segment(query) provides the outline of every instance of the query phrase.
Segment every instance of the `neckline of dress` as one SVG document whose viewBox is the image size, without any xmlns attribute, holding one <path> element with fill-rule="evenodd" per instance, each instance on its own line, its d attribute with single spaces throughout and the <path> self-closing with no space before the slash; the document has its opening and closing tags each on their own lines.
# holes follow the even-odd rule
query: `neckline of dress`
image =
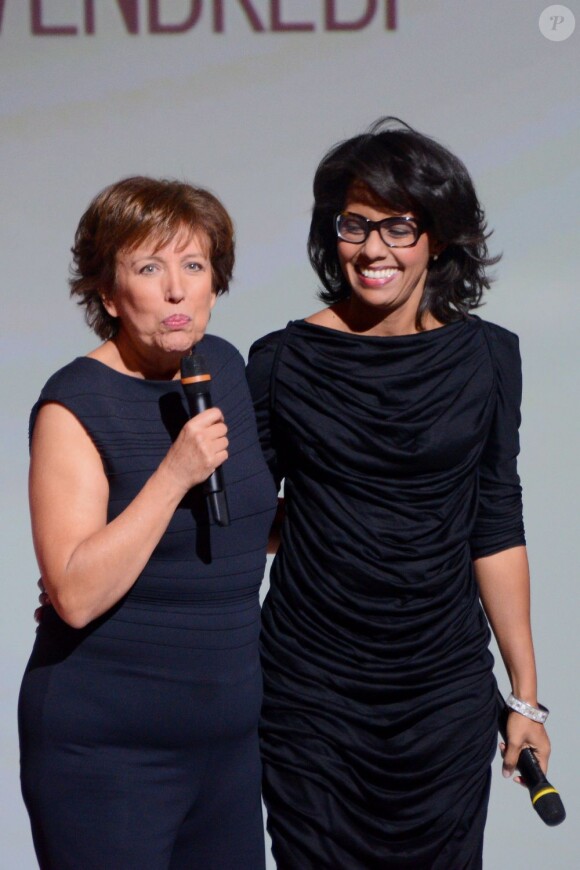
<svg viewBox="0 0 580 870">
<path fill-rule="evenodd" d="M 481 322 L 477 315 L 468 315 L 468 316 L 436 328 L 415 333 L 409 333 L 398 335 L 381 335 L 356 333 L 312 323 L 304 319 L 295 320 L 290 322 L 291 326 L 304 327 L 308 330 L 312 330 L 335 337 L 339 336 L 348 339 L 359 340 L 365 342 L 375 342 L 379 343 L 413 341 L 423 341 L 449 335 L 452 332 L 461 327 Z"/>
<path fill-rule="evenodd" d="M 85 355 L 77 357 L 77 361 L 85 361 L 96 364 L 106 371 L 112 374 L 135 383 L 139 383 L 168 386 L 168 385 L 181 383 L 180 378 L 166 379 L 156 379 L 144 378 L 129 374 L 125 372 L 121 372 L 104 362 L 93 357 Z"/>
</svg>

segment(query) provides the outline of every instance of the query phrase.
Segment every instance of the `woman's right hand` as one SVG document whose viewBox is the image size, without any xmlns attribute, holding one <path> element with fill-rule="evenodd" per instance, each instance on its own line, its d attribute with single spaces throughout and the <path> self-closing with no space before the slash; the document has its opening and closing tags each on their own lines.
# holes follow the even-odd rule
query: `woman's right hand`
<svg viewBox="0 0 580 870">
<path fill-rule="evenodd" d="M 221 411 L 215 407 L 203 411 L 194 417 L 185 424 L 176 440 L 172 445 L 159 469 L 174 478 L 183 495 L 193 487 L 205 481 L 228 457 L 228 447 L 227 428 Z"/>
</svg>

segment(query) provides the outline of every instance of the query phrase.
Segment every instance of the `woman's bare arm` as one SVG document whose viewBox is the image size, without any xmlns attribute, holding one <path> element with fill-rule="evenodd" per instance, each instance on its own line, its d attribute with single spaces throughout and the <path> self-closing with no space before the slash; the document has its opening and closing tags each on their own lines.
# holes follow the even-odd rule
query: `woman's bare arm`
<svg viewBox="0 0 580 870">
<path fill-rule="evenodd" d="M 143 569 L 167 527 L 178 504 L 191 487 L 205 480 L 227 457 L 227 430 L 220 411 L 213 407 L 188 422 L 158 467 L 135 498 L 119 516 L 107 524 L 108 484 L 99 454 L 85 429 L 73 414 L 57 403 L 47 403 L 38 412 L 32 440 L 29 490 L 33 538 L 44 586 L 51 602 L 63 620 L 75 628 L 82 627 L 112 607 L 131 587 Z"/>
<path fill-rule="evenodd" d="M 518 546 L 475 560 L 474 567 L 483 606 L 498 644 L 511 684 L 512 693 L 518 698 L 534 706 L 538 704 L 537 689 L 537 679 L 530 618 L 530 590 L 529 571 L 526 548 Z M 542 768 L 546 773 L 550 751 L 550 743 L 544 727 L 516 712 L 509 714 L 507 728 L 508 743 L 504 755 L 503 768 L 505 776 L 510 776 L 514 771 L 521 749 L 528 747 L 534 748 Z"/>
<path fill-rule="evenodd" d="M 281 537 L 281 530 L 285 515 L 285 507 L 283 498 L 278 498 L 277 509 L 272 526 L 270 530 L 267 548 L 267 553 L 271 555 L 276 553 L 280 545 Z"/>
</svg>

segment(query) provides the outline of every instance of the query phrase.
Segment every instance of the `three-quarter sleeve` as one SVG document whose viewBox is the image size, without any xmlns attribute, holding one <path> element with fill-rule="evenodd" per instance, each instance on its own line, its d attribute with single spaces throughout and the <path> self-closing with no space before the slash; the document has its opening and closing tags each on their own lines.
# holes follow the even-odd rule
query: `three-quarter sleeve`
<svg viewBox="0 0 580 870">
<path fill-rule="evenodd" d="M 255 411 L 259 438 L 262 450 L 268 466 L 278 488 L 284 475 L 280 447 L 277 442 L 273 417 L 271 389 L 272 390 L 273 371 L 276 361 L 280 338 L 284 332 L 279 331 L 270 334 L 255 342 L 250 349 L 246 373 Z"/>
<path fill-rule="evenodd" d="M 522 503 L 522 492 L 517 467 L 519 444 L 520 409 L 522 390 L 521 363 L 518 338 L 512 333 L 500 328 L 486 325 L 486 333 L 494 368 L 496 392 L 496 405 L 489 433 L 479 462 L 478 477 L 479 496 L 476 518 L 470 540 L 472 558 L 476 559 L 516 546 L 525 544 Z"/>
</svg>

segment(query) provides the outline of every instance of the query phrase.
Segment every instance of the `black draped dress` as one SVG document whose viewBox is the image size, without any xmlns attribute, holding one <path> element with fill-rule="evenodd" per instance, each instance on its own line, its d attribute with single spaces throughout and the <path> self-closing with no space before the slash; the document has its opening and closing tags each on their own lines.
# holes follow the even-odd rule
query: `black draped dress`
<svg viewBox="0 0 580 870">
<path fill-rule="evenodd" d="M 428 332 L 396 337 L 358 336 L 299 321 L 256 342 L 247 369 L 264 453 L 277 480 L 285 479 L 286 519 L 263 613 L 262 646 L 265 692 L 261 731 L 265 794 L 274 853 L 280 870 L 397 868 L 451 870 L 480 867 L 492 761 L 497 739 L 497 699 L 488 626 L 479 599 L 471 560 L 524 543 L 520 486 L 516 466 L 521 378 L 517 336 L 472 317 Z"/>
</svg>

